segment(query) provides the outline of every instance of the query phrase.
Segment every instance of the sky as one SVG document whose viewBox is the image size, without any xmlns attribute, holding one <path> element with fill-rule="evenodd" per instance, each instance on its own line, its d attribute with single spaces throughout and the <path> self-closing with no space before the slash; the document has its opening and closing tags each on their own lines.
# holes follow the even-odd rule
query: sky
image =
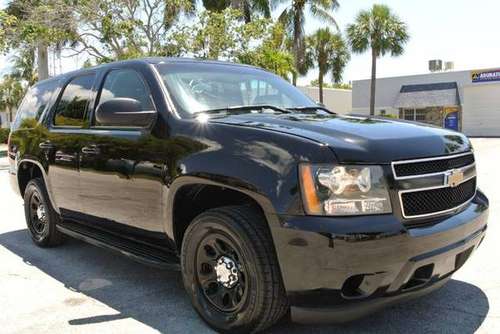
<svg viewBox="0 0 500 334">
<path fill-rule="evenodd" d="M 428 60 L 435 59 L 455 62 L 455 70 L 461 70 L 500 67 L 500 38 L 497 15 L 500 11 L 500 0 L 383 0 L 374 1 L 366 0 L 339 0 L 340 7 L 334 14 L 343 34 L 346 26 L 354 21 L 356 15 L 360 10 L 369 8 L 375 3 L 382 3 L 387 5 L 408 25 L 410 38 L 403 55 L 395 58 L 388 56 L 379 59 L 377 66 L 378 77 L 384 77 L 428 73 Z M 344 72 L 343 81 L 348 82 L 354 80 L 369 78 L 371 69 L 371 61 L 369 52 L 358 55 L 353 55 Z M 83 64 L 84 56 L 77 59 L 63 59 L 61 66 L 63 72 L 75 69 Z M 307 33 L 311 33 L 326 24 L 307 15 L 305 29 Z M 299 84 L 304 85 L 317 77 L 317 71 L 311 71 L 306 77 L 299 80 Z M 0 57 L 0 73 L 7 71 L 8 57 Z M 7 1 L 0 0 L 0 6 L 3 7 Z"/>
<path fill-rule="evenodd" d="M 344 34 L 346 26 L 354 21 L 356 15 L 360 10 L 369 8 L 375 3 L 387 4 L 409 27 L 410 38 L 403 55 L 395 58 L 388 56 L 379 59 L 377 66 L 378 77 L 385 77 L 428 73 L 428 60 L 437 59 L 455 62 L 455 70 L 461 70 L 500 67 L 500 38 L 498 22 L 498 13 L 500 13 L 500 0 L 478 0 L 474 1 L 458 0 L 385 0 L 372 1 L 366 0 L 339 0 L 340 8 L 334 15 Z M 369 78 L 371 71 L 371 56 L 368 52 L 360 55 L 353 55 L 344 72 L 344 82 Z M 319 22 L 313 22 L 309 20 L 306 24 L 306 32 L 310 33 L 323 25 Z M 314 78 L 315 73 L 310 73 L 307 79 Z"/>
</svg>

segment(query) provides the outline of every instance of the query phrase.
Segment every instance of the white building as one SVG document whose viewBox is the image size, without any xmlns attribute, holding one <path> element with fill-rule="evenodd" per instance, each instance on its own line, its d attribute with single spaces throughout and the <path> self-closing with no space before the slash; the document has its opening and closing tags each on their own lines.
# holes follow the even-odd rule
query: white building
<svg viewBox="0 0 500 334">
<path fill-rule="evenodd" d="M 352 91 L 345 89 L 339 89 L 323 88 L 323 102 L 326 107 L 332 111 L 341 114 L 346 114 L 352 112 Z M 302 91 L 312 98 L 314 101 L 319 101 L 319 87 L 297 87 Z"/>
<path fill-rule="evenodd" d="M 400 118 L 419 121 L 459 130 L 470 136 L 500 136 L 500 69 L 487 69 L 463 71 L 443 72 L 407 76 L 383 78 L 377 79 L 376 89 L 375 115 L 390 114 Z M 370 98 L 370 80 L 353 81 L 352 104 L 352 112 L 359 114 L 368 114 Z"/>
</svg>

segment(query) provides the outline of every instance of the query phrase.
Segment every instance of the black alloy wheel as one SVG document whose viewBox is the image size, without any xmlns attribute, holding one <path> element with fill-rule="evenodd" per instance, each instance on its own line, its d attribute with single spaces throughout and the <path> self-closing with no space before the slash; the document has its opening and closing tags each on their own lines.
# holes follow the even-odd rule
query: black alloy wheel
<svg viewBox="0 0 500 334">
<path fill-rule="evenodd" d="M 37 189 L 31 193 L 29 200 L 29 218 L 28 226 L 31 232 L 32 236 L 38 240 L 41 240 L 47 234 L 48 230 L 48 218 L 45 206 Z"/>
<path fill-rule="evenodd" d="M 288 304 L 272 240 L 267 223 L 260 211 L 250 206 L 231 206 L 212 209 L 197 216 L 188 227 L 184 235 L 181 252 L 181 262 L 184 285 L 197 312 L 213 329 L 224 333 L 253 333 L 261 331 L 274 324 L 288 312 Z"/>
<path fill-rule="evenodd" d="M 223 312 L 233 312 L 238 310 L 244 303 L 246 296 L 247 298 L 246 280 L 244 268 L 241 262 L 242 258 L 237 249 L 230 239 L 219 233 L 214 232 L 203 239 L 198 246 L 197 257 L 197 281 L 207 299 L 217 308 Z"/>
<path fill-rule="evenodd" d="M 28 229 L 32 239 L 35 244 L 41 247 L 52 247 L 61 244 L 63 240 L 62 234 L 57 230 L 56 225 L 60 218 L 58 214 L 52 206 L 43 179 L 39 178 L 36 178 L 29 181 L 25 189 L 24 196 L 25 216 Z"/>
</svg>

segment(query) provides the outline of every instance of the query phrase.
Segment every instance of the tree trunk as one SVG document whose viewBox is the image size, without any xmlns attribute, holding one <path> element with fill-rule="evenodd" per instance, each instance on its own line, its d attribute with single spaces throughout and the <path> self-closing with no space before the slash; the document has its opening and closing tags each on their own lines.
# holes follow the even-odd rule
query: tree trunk
<svg viewBox="0 0 500 334">
<path fill-rule="evenodd" d="M 319 72 L 318 80 L 319 86 L 319 99 L 320 103 L 323 103 L 323 76 L 324 76 L 322 72 L 320 70 Z"/>
<path fill-rule="evenodd" d="M 371 81 L 370 102 L 370 115 L 373 116 L 375 115 L 375 103 L 376 83 L 376 69 L 377 53 L 373 48 L 372 50 L 372 62 Z"/>
<path fill-rule="evenodd" d="M 296 86 L 298 77 L 301 73 L 301 69 L 303 60 L 303 34 L 302 27 L 303 19 L 302 15 L 303 13 L 304 5 L 293 1 L 293 43 L 294 63 L 296 72 L 293 78 L 293 85 Z"/>
<path fill-rule="evenodd" d="M 10 128 L 11 125 L 13 120 L 12 109 L 11 107 L 8 107 L 8 124 Z"/>
<path fill-rule="evenodd" d="M 40 81 L 48 78 L 49 76 L 48 63 L 48 49 L 46 44 L 44 43 L 39 43 L 37 47 L 37 64 L 38 80 Z"/>
</svg>

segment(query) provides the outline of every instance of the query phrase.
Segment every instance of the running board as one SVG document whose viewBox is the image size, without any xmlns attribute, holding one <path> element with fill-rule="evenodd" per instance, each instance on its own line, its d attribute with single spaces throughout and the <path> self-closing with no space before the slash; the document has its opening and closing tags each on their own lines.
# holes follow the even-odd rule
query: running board
<svg viewBox="0 0 500 334">
<path fill-rule="evenodd" d="M 177 256 L 167 251 L 163 251 L 155 247 L 149 246 L 145 244 L 117 236 L 117 235 L 100 230 L 94 229 L 78 223 L 67 221 L 57 224 L 57 229 L 64 234 L 69 236 L 89 243 L 96 246 L 108 249 L 126 256 L 131 259 L 141 263 L 163 269 L 180 271 L 180 265 Z"/>
</svg>

